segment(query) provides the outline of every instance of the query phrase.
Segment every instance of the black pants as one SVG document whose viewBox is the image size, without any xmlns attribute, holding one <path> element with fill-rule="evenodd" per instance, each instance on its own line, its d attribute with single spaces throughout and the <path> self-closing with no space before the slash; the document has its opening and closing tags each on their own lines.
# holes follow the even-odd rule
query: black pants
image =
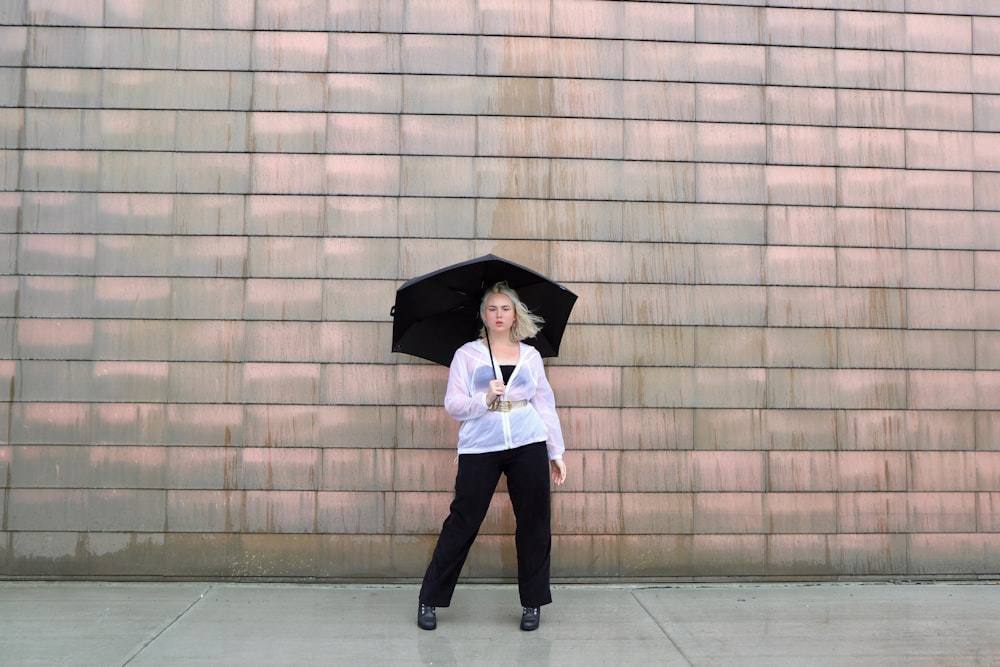
<svg viewBox="0 0 1000 667">
<path fill-rule="evenodd" d="M 497 452 L 460 455 L 455 485 L 455 495 L 424 578 L 419 597 L 421 603 L 438 607 L 448 607 L 462 568 L 487 512 L 501 474 L 507 475 L 507 485 L 516 521 L 515 542 L 517 556 L 519 594 L 522 607 L 539 607 L 552 602 L 549 582 L 551 553 L 549 465 L 546 444 L 542 442 Z"/>
</svg>

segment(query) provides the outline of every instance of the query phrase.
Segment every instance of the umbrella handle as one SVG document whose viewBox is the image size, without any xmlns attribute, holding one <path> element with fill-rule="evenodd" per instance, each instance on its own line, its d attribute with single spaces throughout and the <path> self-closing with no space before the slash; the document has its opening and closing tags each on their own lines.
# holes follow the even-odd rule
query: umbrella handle
<svg viewBox="0 0 1000 667">
<path fill-rule="evenodd" d="M 492 350 L 489 338 L 489 334 L 487 330 L 486 336 L 487 346 L 489 351 L 491 364 L 491 368 L 493 369 L 495 379 L 501 379 L 497 377 L 496 365 L 493 357 Z M 490 409 L 499 399 L 500 401 L 500 396 L 495 396 L 493 400 L 490 405 Z"/>
<path fill-rule="evenodd" d="M 487 342 L 487 346 L 490 354 L 491 367 L 494 373 L 494 378 L 499 379 L 496 374 L 496 366 L 492 352 L 489 336 L 488 329 L 485 336 Z"/>
</svg>

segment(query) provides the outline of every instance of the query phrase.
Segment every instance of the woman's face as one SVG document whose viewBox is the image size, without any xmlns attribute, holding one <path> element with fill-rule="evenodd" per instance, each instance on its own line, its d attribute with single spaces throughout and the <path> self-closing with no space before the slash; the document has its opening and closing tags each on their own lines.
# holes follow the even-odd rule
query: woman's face
<svg viewBox="0 0 1000 667">
<path fill-rule="evenodd" d="M 511 328 L 516 318 L 513 303 L 509 297 L 501 293 L 496 293 L 489 296 L 486 302 L 484 313 L 484 319 L 487 329 L 493 337 L 499 334 L 511 335 Z"/>
</svg>

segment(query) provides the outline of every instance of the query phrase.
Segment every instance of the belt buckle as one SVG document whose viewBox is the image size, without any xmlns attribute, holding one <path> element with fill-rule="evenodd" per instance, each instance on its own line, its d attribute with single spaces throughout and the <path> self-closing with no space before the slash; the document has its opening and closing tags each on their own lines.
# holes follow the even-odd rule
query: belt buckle
<svg viewBox="0 0 1000 667">
<path fill-rule="evenodd" d="M 496 400 L 493 405 L 493 410 L 500 412 L 510 412 L 512 408 L 511 405 L 511 401 L 505 400 Z"/>
</svg>

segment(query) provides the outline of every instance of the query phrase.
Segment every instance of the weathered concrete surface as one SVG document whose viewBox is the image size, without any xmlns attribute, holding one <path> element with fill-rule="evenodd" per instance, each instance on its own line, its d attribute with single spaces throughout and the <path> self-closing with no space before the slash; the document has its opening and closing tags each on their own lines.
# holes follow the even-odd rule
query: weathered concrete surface
<svg viewBox="0 0 1000 667">
<path fill-rule="evenodd" d="M 0 584 L 0 662 L 6 665 L 172 667 L 176 665 L 251 666 L 365 665 L 370 666 L 445 665 L 583 667 L 615 664 L 714 667 L 722 665 L 995 665 L 1000 651 L 994 611 L 999 587 L 995 583 L 691 585 L 652 587 L 558 586 L 554 604 L 543 609 L 541 629 L 532 633 L 520 632 L 516 588 L 509 586 L 461 586 L 449 609 L 439 609 L 437 631 L 420 631 L 415 624 L 416 587 L 259 584 L 42 583 L 12 582 Z"/>
</svg>

